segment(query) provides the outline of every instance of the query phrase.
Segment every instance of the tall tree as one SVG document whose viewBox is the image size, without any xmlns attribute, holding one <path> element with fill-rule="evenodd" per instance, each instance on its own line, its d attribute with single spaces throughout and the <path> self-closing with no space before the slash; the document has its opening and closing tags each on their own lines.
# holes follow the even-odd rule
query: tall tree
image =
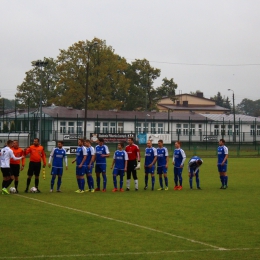
<svg viewBox="0 0 260 260">
<path fill-rule="evenodd" d="M 245 98 L 237 105 L 237 109 L 236 107 L 238 113 L 244 114 L 252 116 L 256 116 L 256 117 L 260 116 L 260 99 L 254 101 L 249 99 Z"/>
<path fill-rule="evenodd" d="M 178 86 L 174 81 L 174 80 L 172 77 L 171 79 L 163 78 L 163 82 L 161 86 L 156 89 L 156 96 L 157 100 L 159 100 L 166 96 L 170 98 L 173 101 L 175 101 L 175 92 Z"/>
<path fill-rule="evenodd" d="M 228 97 L 222 96 L 220 92 L 218 92 L 217 95 L 216 95 L 212 97 L 209 98 L 213 100 L 216 102 L 216 105 L 230 109 L 231 109 L 231 103 Z"/>
</svg>

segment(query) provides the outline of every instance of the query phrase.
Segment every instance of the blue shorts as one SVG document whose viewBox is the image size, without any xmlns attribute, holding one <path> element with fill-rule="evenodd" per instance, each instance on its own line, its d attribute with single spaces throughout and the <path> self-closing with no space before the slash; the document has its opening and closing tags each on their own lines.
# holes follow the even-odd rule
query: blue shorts
<svg viewBox="0 0 260 260">
<path fill-rule="evenodd" d="M 62 175 L 63 173 L 63 168 L 59 168 L 53 167 L 52 166 L 51 175 Z"/>
<path fill-rule="evenodd" d="M 106 173 L 106 164 L 96 164 L 95 168 L 95 172 L 98 173 Z"/>
<path fill-rule="evenodd" d="M 83 165 L 80 169 L 77 165 L 76 168 L 76 175 L 79 176 L 84 176 L 85 172 L 85 170 L 86 170 L 84 166 Z"/>
<path fill-rule="evenodd" d="M 151 168 L 147 167 L 145 167 L 145 173 L 148 174 L 149 173 L 154 174 L 155 168 L 154 164 Z"/>
<path fill-rule="evenodd" d="M 190 167 L 190 171 L 191 177 L 195 176 L 195 169 L 191 168 Z M 197 176 L 199 176 L 199 168 L 198 171 L 196 173 Z"/>
<path fill-rule="evenodd" d="M 218 172 L 227 172 L 227 166 L 225 163 L 222 167 L 222 165 L 218 165 Z"/>
<path fill-rule="evenodd" d="M 92 164 L 90 168 L 87 166 L 85 168 L 85 173 L 88 174 L 92 174 L 93 166 Z"/>
<path fill-rule="evenodd" d="M 167 174 L 167 170 L 169 170 L 164 166 L 158 166 L 157 169 L 157 174 Z"/>
<path fill-rule="evenodd" d="M 174 174 L 177 175 L 181 175 L 182 174 L 183 168 L 180 168 L 174 167 Z"/>
<path fill-rule="evenodd" d="M 118 176 L 124 176 L 125 174 L 124 170 L 120 169 L 115 169 L 114 167 L 113 174 L 114 175 L 118 175 L 116 176 L 120 175 Z"/>
</svg>

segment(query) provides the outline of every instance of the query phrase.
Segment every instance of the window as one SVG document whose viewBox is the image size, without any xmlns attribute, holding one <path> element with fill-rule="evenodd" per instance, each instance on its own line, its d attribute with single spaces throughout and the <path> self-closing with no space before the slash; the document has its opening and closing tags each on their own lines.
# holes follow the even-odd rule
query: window
<svg viewBox="0 0 260 260">
<path fill-rule="evenodd" d="M 232 135 L 232 125 L 228 125 L 228 135 Z"/>
<path fill-rule="evenodd" d="M 78 134 L 82 134 L 82 130 L 83 122 L 77 122 L 77 132 Z"/>
<path fill-rule="evenodd" d="M 163 123 L 158 123 L 158 133 L 161 133 L 162 135 L 163 131 Z"/>
<path fill-rule="evenodd" d="M 176 124 L 176 134 L 180 135 L 181 133 L 181 124 Z"/>
<path fill-rule="evenodd" d="M 68 122 L 68 133 L 74 133 L 74 122 Z"/>
<path fill-rule="evenodd" d="M 156 133 L 156 123 L 151 123 L 151 133 Z"/>
<path fill-rule="evenodd" d="M 64 122 L 60 122 L 60 133 L 66 133 L 66 122 L 62 121 Z"/>
<path fill-rule="evenodd" d="M 219 135 L 219 125 L 214 125 L 214 135 Z"/>
<path fill-rule="evenodd" d="M 226 130 L 225 132 L 226 125 L 221 125 L 221 135 L 225 135 L 225 134 Z"/>
<path fill-rule="evenodd" d="M 190 128 L 191 135 L 195 135 L 195 124 L 191 124 L 191 130 Z"/>
<path fill-rule="evenodd" d="M 100 133 L 100 122 L 95 122 L 95 133 Z"/>
<path fill-rule="evenodd" d="M 239 125 L 235 125 L 235 131 L 236 135 L 239 135 Z"/>
<path fill-rule="evenodd" d="M 103 133 L 108 133 L 108 122 L 103 122 Z"/>
<path fill-rule="evenodd" d="M 189 130 L 188 127 L 189 129 L 188 124 L 183 124 L 183 135 L 189 135 Z"/>
<path fill-rule="evenodd" d="M 117 132 L 119 133 L 123 133 L 123 122 L 118 122 Z"/>
<path fill-rule="evenodd" d="M 257 134 L 259 137 L 260 133 L 260 125 L 257 125 L 256 135 Z"/>
<path fill-rule="evenodd" d="M 250 128 L 250 135 L 255 135 L 255 125 L 251 125 Z"/>
<path fill-rule="evenodd" d="M 136 123 L 136 131 L 137 133 L 141 133 L 142 132 L 141 127 L 141 123 Z"/>
<path fill-rule="evenodd" d="M 116 126 L 115 122 L 111 122 L 110 125 L 110 133 L 116 133 Z"/>
<path fill-rule="evenodd" d="M 143 132 L 146 133 L 149 131 L 149 127 L 148 123 L 143 123 Z"/>
<path fill-rule="evenodd" d="M 199 124 L 198 127 L 199 134 L 201 137 L 202 133 L 202 124 Z"/>
</svg>

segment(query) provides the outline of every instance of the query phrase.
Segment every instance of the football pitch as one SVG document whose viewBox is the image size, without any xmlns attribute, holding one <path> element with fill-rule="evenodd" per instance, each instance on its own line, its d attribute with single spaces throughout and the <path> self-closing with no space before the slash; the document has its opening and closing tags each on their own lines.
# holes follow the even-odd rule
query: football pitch
<svg viewBox="0 0 260 260">
<path fill-rule="evenodd" d="M 98 192 L 93 193 L 87 192 L 80 194 L 74 192 L 77 188 L 74 166 L 69 158 L 69 171 L 64 170 L 62 186 L 62 193 L 50 193 L 50 168 L 46 169 L 46 180 L 40 179 L 39 188 L 43 193 L 24 193 L 27 169 L 20 173 L 19 194 L 5 195 L 0 195 L 0 220 L 1 230 L 0 259 L 129 259 L 203 259 L 207 260 L 220 259 L 260 259 L 260 203 L 259 158 L 230 158 L 228 168 L 229 181 L 227 190 L 218 189 L 221 187 L 216 165 L 216 158 L 205 158 L 200 170 L 201 190 L 189 189 L 187 166 L 187 160 L 183 173 L 183 190 L 174 192 L 173 171 L 172 165 L 168 169 L 169 191 L 156 191 L 159 186 L 158 176 L 156 176 L 155 190 L 151 191 L 151 180 L 149 176 L 148 190 L 144 191 L 144 169 L 138 170 L 139 186 L 139 191 L 134 191 L 134 182 L 131 180 L 131 191 L 112 193 L 113 186 L 110 157 L 107 166 L 108 184 L 106 193 Z M 196 187 L 194 178 L 192 186 Z M 34 178 L 30 186 L 34 186 Z M 124 189 L 126 180 L 124 178 Z"/>
</svg>

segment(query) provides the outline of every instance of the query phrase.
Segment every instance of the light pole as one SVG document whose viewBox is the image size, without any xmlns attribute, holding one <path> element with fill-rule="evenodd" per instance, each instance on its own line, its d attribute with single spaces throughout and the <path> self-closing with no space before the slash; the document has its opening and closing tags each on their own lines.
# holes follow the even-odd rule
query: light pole
<svg viewBox="0 0 260 260">
<path fill-rule="evenodd" d="M 85 49 L 87 52 L 87 56 L 86 73 L 86 77 L 85 94 L 85 106 L 84 123 L 84 137 L 86 140 L 87 136 L 87 117 L 88 101 L 88 97 L 89 79 L 89 71 L 90 55 L 93 47 L 97 45 L 98 43 L 99 42 L 95 41 L 87 47 Z"/>
<path fill-rule="evenodd" d="M 38 61 L 32 63 L 33 65 L 34 66 L 35 66 L 41 69 L 41 79 L 40 96 L 40 113 L 39 130 L 39 138 L 40 142 L 42 142 L 41 138 L 42 130 L 42 89 L 43 85 L 42 78 L 42 68 L 47 66 L 49 62 L 45 61 L 38 60 Z M 28 118 L 28 131 L 29 129 L 29 116 Z"/>
<path fill-rule="evenodd" d="M 236 142 L 236 128 L 235 113 L 235 106 L 234 95 L 234 91 L 232 89 L 228 89 L 228 91 L 232 91 L 233 93 L 232 97 L 233 99 L 233 114 L 234 120 L 233 118 L 234 122 L 234 132 L 233 141 Z"/>
</svg>

